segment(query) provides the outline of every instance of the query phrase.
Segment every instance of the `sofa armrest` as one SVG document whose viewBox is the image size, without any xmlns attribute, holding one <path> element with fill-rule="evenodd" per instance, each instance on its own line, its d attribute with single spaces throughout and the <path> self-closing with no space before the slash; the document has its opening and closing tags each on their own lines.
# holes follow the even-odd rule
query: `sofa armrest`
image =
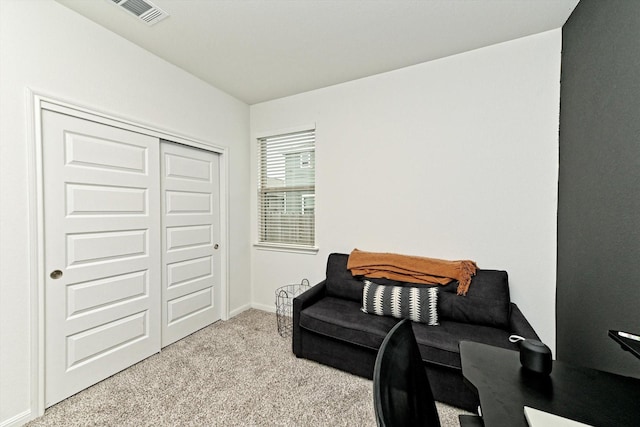
<svg viewBox="0 0 640 427">
<path fill-rule="evenodd" d="M 513 334 L 519 335 L 527 339 L 531 339 L 540 340 L 537 334 L 518 307 L 515 303 L 510 303 L 511 307 L 510 324 L 510 332 Z"/>
<path fill-rule="evenodd" d="M 298 356 L 300 355 L 302 346 L 301 337 L 301 331 L 299 323 L 300 319 L 300 313 L 303 309 L 312 305 L 326 296 L 326 280 L 323 281 L 315 285 L 300 295 L 294 298 L 293 303 L 292 348 L 294 353 Z"/>
</svg>

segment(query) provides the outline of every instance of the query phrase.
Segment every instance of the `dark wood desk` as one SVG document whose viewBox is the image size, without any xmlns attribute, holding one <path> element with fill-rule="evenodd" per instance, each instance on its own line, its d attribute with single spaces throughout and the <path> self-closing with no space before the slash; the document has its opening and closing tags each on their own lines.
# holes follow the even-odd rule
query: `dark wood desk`
<svg viewBox="0 0 640 427">
<path fill-rule="evenodd" d="M 524 405 L 594 426 L 640 426 L 640 379 L 622 376 L 554 361 L 552 372 L 549 376 L 539 376 L 522 369 L 518 352 L 463 340 L 460 344 L 462 372 L 467 383 L 478 392 L 485 427 L 505 426 L 514 427 L 528 425 L 524 415 Z"/>
</svg>

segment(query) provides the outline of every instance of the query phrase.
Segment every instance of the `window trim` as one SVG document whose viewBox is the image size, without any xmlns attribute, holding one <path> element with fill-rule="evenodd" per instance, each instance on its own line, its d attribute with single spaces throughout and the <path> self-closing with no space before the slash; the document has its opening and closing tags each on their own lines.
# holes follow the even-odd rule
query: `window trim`
<svg viewBox="0 0 640 427">
<path fill-rule="evenodd" d="M 280 243 L 275 243 L 257 242 L 253 245 L 256 249 L 263 250 L 296 253 L 309 253 L 314 254 L 319 251 L 319 246 L 308 246 L 296 245 Z"/>
<path fill-rule="evenodd" d="M 317 228 L 314 224 L 314 245 L 304 245 L 275 242 L 262 242 L 259 240 L 260 232 L 259 228 L 260 218 L 260 202 L 258 197 L 254 195 L 253 199 L 255 204 L 254 212 L 255 216 L 253 221 L 254 237 L 253 247 L 258 250 L 307 254 L 316 254 L 319 250 L 317 235 L 316 232 Z M 255 165 L 252 169 L 257 174 L 255 178 L 255 194 L 259 194 L 260 190 L 259 182 L 260 178 L 259 166 L 261 161 L 260 154 L 260 139 L 301 132 L 311 131 L 315 132 L 314 148 L 313 150 L 316 155 L 317 151 L 318 133 L 316 123 L 301 125 L 288 128 L 255 132 L 252 137 L 255 149 Z M 317 199 L 316 183 L 314 183 L 314 216 L 317 211 L 316 206 L 315 199 Z M 315 156 L 315 163 L 317 167 L 317 155 Z"/>
</svg>

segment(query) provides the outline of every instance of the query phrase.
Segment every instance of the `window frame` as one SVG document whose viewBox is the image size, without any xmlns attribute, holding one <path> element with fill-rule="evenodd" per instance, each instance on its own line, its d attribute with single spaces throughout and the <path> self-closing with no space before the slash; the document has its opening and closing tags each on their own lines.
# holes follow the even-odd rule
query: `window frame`
<svg viewBox="0 0 640 427">
<path fill-rule="evenodd" d="M 256 215 L 254 225 L 256 229 L 254 246 L 258 249 L 299 253 L 317 253 L 319 249 L 317 245 L 317 237 L 315 224 L 316 218 L 316 166 L 317 130 L 315 125 L 301 126 L 284 130 L 258 133 L 253 139 L 256 149 L 256 158 L 257 162 L 255 170 L 257 174 L 256 185 Z M 265 196 L 277 192 L 277 188 L 262 186 L 267 180 L 264 169 L 267 160 L 263 158 L 263 150 L 262 145 L 266 139 L 276 139 L 305 134 L 306 133 L 313 133 L 313 141 L 311 146 L 306 146 L 300 153 L 298 162 L 300 170 L 313 169 L 313 184 L 310 189 L 306 188 L 301 196 L 301 218 L 312 216 L 312 225 L 310 229 L 312 236 L 312 243 L 306 244 L 301 242 L 269 241 L 264 235 L 263 227 L 269 225 L 264 223 Z M 313 208 L 311 212 L 305 206 L 311 196 L 313 200 Z M 286 195 L 283 195 L 283 212 L 287 211 L 286 200 Z M 296 186 L 285 186 L 281 188 L 294 187 L 294 192 Z M 303 153 L 314 153 L 310 156 Z"/>
</svg>

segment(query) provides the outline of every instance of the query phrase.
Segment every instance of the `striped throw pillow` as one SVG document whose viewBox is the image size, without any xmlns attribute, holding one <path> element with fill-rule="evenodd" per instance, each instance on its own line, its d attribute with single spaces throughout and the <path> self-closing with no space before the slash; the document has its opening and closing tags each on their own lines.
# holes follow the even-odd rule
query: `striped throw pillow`
<svg viewBox="0 0 640 427">
<path fill-rule="evenodd" d="M 426 323 L 433 326 L 438 325 L 437 301 L 438 297 L 438 291 L 437 287 L 426 287 L 428 286 L 417 287 L 383 286 L 372 282 L 368 280 L 364 280 L 363 299 L 362 311 L 366 313 L 379 315 L 390 316 L 397 318 L 408 318 L 415 322 Z"/>
</svg>

